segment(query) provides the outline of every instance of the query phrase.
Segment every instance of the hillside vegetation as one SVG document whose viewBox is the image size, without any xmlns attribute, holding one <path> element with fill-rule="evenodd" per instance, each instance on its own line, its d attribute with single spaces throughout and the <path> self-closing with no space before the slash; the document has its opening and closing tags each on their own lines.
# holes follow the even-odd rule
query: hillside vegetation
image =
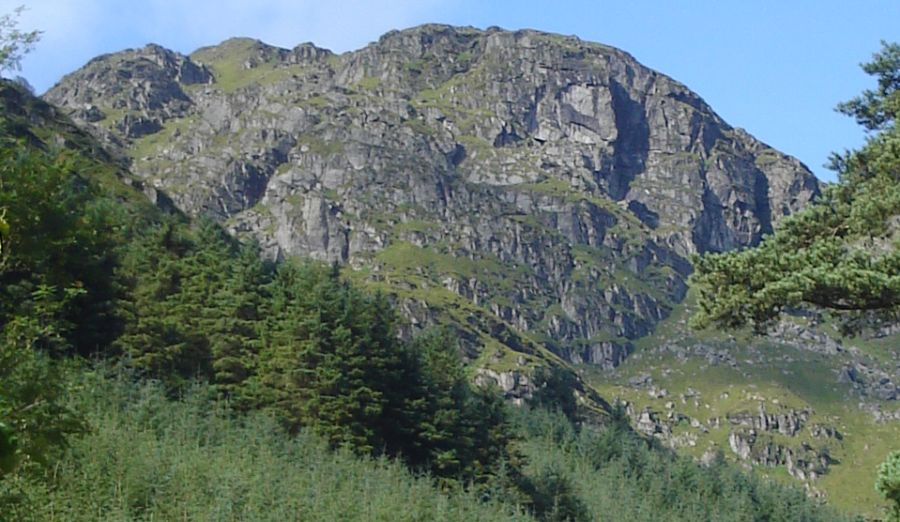
<svg viewBox="0 0 900 522">
<path fill-rule="evenodd" d="M 128 373 L 77 369 L 68 406 L 83 413 L 90 433 L 70 439 L 70 446 L 47 474 L 4 479 L 5 513 L 14 520 L 54 521 L 101 520 L 395 520 L 399 521 L 538 520 L 729 521 L 762 520 L 781 521 L 846 520 L 809 502 L 803 491 L 760 481 L 720 461 L 706 468 L 662 450 L 630 431 L 626 418 L 617 418 L 607 429 L 579 429 L 562 415 L 543 410 L 521 410 L 514 415 L 529 487 L 524 491 L 506 486 L 509 475 L 483 489 L 435 484 L 431 477 L 413 475 L 403 464 L 385 459 L 360 458 L 347 450 L 330 451 L 325 440 L 305 430 L 291 436 L 266 414 L 238 415 L 205 384 L 193 384 L 177 399 L 170 399 L 159 383 L 136 383 Z M 10 505 L 9 493 L 17 495 Z"/>
<path fill-rule="evenodd" d="M 756 247 L 740 251 L 706 255 L 695 259 L 696 272 L 692 279 L 699 296 L 698 309 L 692 320 L 693 326 L 752 327 L 757 334 L 770 330 L 783 318 L 793 316 L 795 331 L 798 322 L 817 327 L 806 331 L 810 351 L 831 356 L 819 363 L 822 370 L 835 369 L 840 386 L 807 386 L 806 394 L 815 402 L 833 403 L 834 397 L 847 397 L 846 384 L 860 400 L 858 409 L 871 415 L 861 415 L 846 403 L 837 409 L 845 430 L 854 433 L 853 442 L 864 449 L 847 453 L 847 459 L 872 465 L 871 455 L 886 459 L 879 472 L 878 491 L 891 505 L 889 518 L 900 519 L 900 470 L 895 466 L 898 444 L 896 422 L 900 417 L 896 402 L 900 396 L 900 353 L 898 349 L 897 322 L 900 317 L 900 129 L 900 44 L 883 42 L 880 50 L 861 68 L 876 80 L 875 86 L 836 108 L 854 119 L 867 131 L 865 144 L 859 149 L 832 155 L 832 166 L 840 180 L 826 188 L 818 200 L 786 219 Z M 838 496 L 857 485 L 856 474 L 847 473 L 831 484 Z M 848 351 L 834 337 L 851 337 Z M 823 403 L 819 413 L 835 411 Z"/>
<path fill-rule="evenodd" d="M 0 302 L 0 514 L 13 520 L 297 519 L 400 520 L 592 520 L 600 518 L 643 520 L 830 520 L 842 518 L 807 498 L 802 491 L 758 479 L 719 461 L 705 467 L 673 454 L 631 431 L 619 411 L 591 414 L 600 424 L 585 422 L 571 387 L 571 374 L 550 371 L 541 377 L 531 410 L 510 411 L 496 390 L 470 385 L 452 333 L 435 329 L 407 339 L 396 336 L 396 312 L 384 295 L 369 294 L 341 276 L 336 268 L 310 261 L 262 263 L 254 246 L 237 244 L 215 225 L 161 212 L 145 202 L 134 179 L 54 110 L 11 85 L 2 85 L 3 100 L 16 100 L 0 113 L 4 139 L 0 146 L 0 208 L 3 212 Z"/>
</svg>

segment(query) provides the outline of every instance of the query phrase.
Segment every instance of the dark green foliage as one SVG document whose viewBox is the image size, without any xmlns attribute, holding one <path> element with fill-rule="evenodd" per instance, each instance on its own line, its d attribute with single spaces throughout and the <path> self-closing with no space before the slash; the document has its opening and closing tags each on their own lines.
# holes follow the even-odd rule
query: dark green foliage
<svg viewBox="0 0 900 522">
<path fill-rule="evenodd" d="M 3 141 L 0 145 L 0 214 L 5 215 L 0 260 L 0 326 L 15 315 L 28 314 L 36 291 L 47 300 L 49 291 L 57 302 L 65 297 L 68 306 L 54 311 L 56 319 L 68 323 L 70 346 L 80 353 L 87 353 L 97 346 L 109 342 L 116 333 L 117 324 L 111 309 L 115 295 L 114 282 L 108 276 L 114 262 L 110 248 L 112 244 L 109 215 L 112 211 L 105 202 L 98 199 L 95 190 L 77 173 L 86 165 L 82 159 L 65 152 L 44 152 L 32 149 L 19 142 Z"/>
<path fill-rule="evenodd" d="M 732 328 L 749 324 L 762 328 L 786 309 L 807 304 L 829 308 L 839 313 L 893 312 L 900 300 L 900 255 L 887 240 L 880 237 L 888 232 L 889 216 L 900 212 L 900 185 L 886 176 L 879 176 L 853 185 L 839 185 L 827 190 L 818 201 L 804 211 L 785 219 L 776 233 L 764 239 L 758 247 L 739 252 L 707 255 L 696 260 L 694 282 L 701 293 L 700 310 L 693 320 L 695 326 L 717 325 Z"/>
<path fill-rule="evenodd" d="M 410 463 L 416 467 L 430 467 L 436 475 L 459 476 L 469 458 L 465 453 L 467 448 L 472 448 L 474 440 L 473 426 L 466 422 L 467 408 L 471 403 L 471 392 L 460 363 L 456 345 L 451 342 L 444 331 L 432 330 L 420 336 L 412 342 L 412 353 L 421 369 L 420 378 L 410 384 L 415 387 L 415 399 L 409 404 L 414 423 L 406 428 L 410 442 Z"/>
<path fill-rule="evenodd" d="M 900 251 L 896 244 L 900 206 L 900 131 L 896 125 L 899 103 L 900 45 L 885 43 L 882 49 L 864 69 L 878 78 L 878 88 L 840 106 L 841 111 L 854 117 L 870 131 L 875 131 L 862 149 L 832 158 L 841 182 L 826 188 L 821 198 L 802 211 L 782 221 L 773 235 L 766 237 L 758 247 L 739 252 L 707 255 L 696 259 L 693 283 L 701 292 L 700 309 L 692 321 L 697 326 L 716 325 L 734 327 L 750 324 L 762 328 L 786 309 L 807 304 L 827 308 L 852 321 L 868 313 L 885 318 L 895 317 L 900 306 Z"/>
<path fill-rule="evenodd" d="M 19 460 L 18 449 L 18 438 L 13 428 L 6 422 L 0 422 L 0 473 L 7 474 L 15 471 Z"/>
<path fill-rule="evenodd" d="M 0 264 L 0 425 L 0 475 L 25 472 L 48 464 L 52 456 L 64 445 L 66 436 L 82 429 L 78 416 L 63 404 L 65 389 L 50 358 L 85 348 L 77 343 L 97 340 L 81 322 L 105 318 L 102 303 L 110 298 L 109 284 L 99 276 L 109 259 L 102 251 L 106 241 L 97 233 L 106 225 L 102 213 L 94 206 L 89 188 L 73 173 L 78 161 L 65 155 L 31 150 L 16 142 L 3 140 L 0 144 L 0 214 L 4 215 Z M 4 489 L 0 497 L 10 494 Z"/>
<path fill-rule="evenodd" d="M 530 492 L 533 512 L 539 520 L 549 522 L 578 522 L 591 520 L 588 509 L 576 493 L 570 477 L 562 470 L 550 465 L 540 471 L 538 476 L 534 477 L 530 482 L 532 488 Z"/>
<path fill-rule="evenodd" d="M 514 448 L 514 437 L 507 421 L 506 406 L 496 390 L 472 388 L 464 372 L 457 343 L 448 330 L 434 329 L 424 333 L 412 341 L 410 348 L 411 364 L 415 370 L 406 381 L 410 391 L 406 404 L 409 419 L 413 421 L 405 430 L 409 439 L 408 448 L 402 452 L 412 466 L 430 471 L 435 476 L 482 484 L 498 473 L 500 466 L 507 466 L 507 472 L 514 473 L 519 459 Z"/>
<path fill-rule="evenodd" d="M 596 519 L 591 514 L 572 479 L 572 470 L 567 468 L 561 461 L 548 461 L 536 466 L 533 461 L 528 473 L 515 476 L 515 488 L 524 495 L 517 501 L 528 506 L 530 511 L 538 520 L 550 522 L 578 522 Z M 559 444 L 569 441 L 577 432 L 574 426 L 564 417 L 560 417 L 559 410 L 538 409 L 519 416 L 520 422 L 525 425 L 525 438 L 529 441 L 528 448 L 533 445 L 535 432 L 542 436 L 549 436 L 552 444 Z M 538 431 L 545 428 L 546 432 Z"/>
<path fill-rule="evenodd" d="M 27 326 L 34 335 L 16 349 L 32 356 L 35 349 L 57 356 L 73 351 L 83 355 L 121 355 L 140 375 L 161 380 L 174 395 L 195 377 L 207 380 L 241 410 L 261 409 L 273 412 L 293 433 L 304 427 L 322 436 L 333 448 L 346 447 L 361 454 L 387 454 L 452 481 L 483 481 L 492 474 L 498 461 L 509 456 L 512 439 L 506 424 L 504 406 L 494 393 L 472 389 L 464 376 L 455 343 L 443 333 L 407 344 L 396 337 L 396 315 L 385 295 L 368 295 L 341 278 L 339 269 L 310 262 L 288 262 L 274 269 L 261 261 L 256 247 L 240 247 L 217 226 L 207 221 L 193 226 L 177 216 L 148 216 L 103 210 L 114 203 L 76 167 L 88 168 L 68 155 L 54 156 L 19 143 L 5 149 L 0 206 L 5 212 L 0 318 L 9 337 Z"/>
<path fill-rule="evenodd" d="M 192 229 L 176 218 L 166 218 L 163 222 L 144 231 L 122 249 L 121 262 L 116 274 L 128 290 L 120 305 L 127 318 L 123 335 L 116 340 L 115 346 L 130 358 L 135 367 L 176 387 L 179 381 L 196 376 L 213 379 L 226 392 L 250 375 L 251 353 L 258 346 L 256 322 L 260 319 L 261 285 L 268 281 L 268 273 L 255 250 L 240 251 L 221 229 L 208 222 Z"/>
<path fill-rule="evenodd" d="M 79 370 L 71 406 L 83 412 L 92 428 L 86 435 L 72 441 L 71 447 L 47 476 L 21 482 L 19 503 L 0 509 L 0 519 L 22 521 L 168 520 L 327 521 L 523 521 L 532 519 L 514 506 L 481 500 L 474 492 L 438 490 L 428 477 L 417 477 L 397 461 L 359 457 L 347 450 L 330 451 L 328 443 L 305 429 L 291 435 L 270 417 L 259 412 L 236 414 L 208 385 L 192 384 L 185 387 L 183 396 L 176 400 L 168 399 L 168 390 L 158 384 L 137 383 L 127 374 Z"/>
<path fill-rule="evenodd" d="M 0 339 L 0 429 L 0 478 L 6 473 L 14 473 L 18 468 L 40 467 L 48 465 L 53 457 L 64 445 L 68 435 L 81 431 L 83 426 L 77 413 L 65 405 L 66 388 L 59 375 L 58 368 L 40 348 L 50 340 L 60 341 L 62 332 L 44 316 L 17 316 L 5 324 Z M 35 297 L 39 306 L 44 306 L 43 299 L 54 299 L 53 295 L 49 293 L 42 297 Z"/>
<path fill-rule="evenodd" d="M 862 65 L 863 70 L 868 74 L 878 78 L 878 87 L 874 90 L 866 90 L 858 97 L 838 105 L 839 111 L 855 118 L 857 122 L 868 130 L 881 130 L 891 125 L 900 111 L 900 44 L 882 41 L 882 50 L 874 55 L 872 61 Z"/>
<path fill-rule="evenodd" d="M 382 295 L 368 296 L 341 279 L 337 267 L 329 269 L 311 264 L 286 263 L 281 266 L 268 288 L 271 295 L 271 309 L 267 311 L 258 372 L 251 386 L 260 392 L 259 403 L 272 407 L 293 431 L 305 425 L 322 435 L 335 447 L 348 446 L 362 453 L 376 452 L 390 445 L 383 428 L 400 401 L 398 395 L 404 382 L 404 359 L 393 326 L 395 320 L 390 305 Z"/>
<path fill-rule="evenodd" d="M 270 411 L 293 432 L 305 426 L 323 437 L 334 447 L 347 447 L 362 454 L 384 454 L 403 457 L 410 465 L 449 479 L 480 480 L 492 473 L 496 456 L 507 457 L 512 439 L 504 425 L 506 411 L 493 393 L 473 390 L 464 376 L 455 343 L 444 334 L 428 334 L 408 345 L 397 338 L 394 328 L 396 314 L 384 295 L 366 295 L 340 277 L 339 269 L 308 262 L 286 262 L 273 271 L 265 267 L 251 247 L 239 252 L 211 225 L 192 232 L 181 224 L 167 222 L 146 234 L 123 255 L 122 271 L 133 288 L 126 331 L 117 344 L 138 370 L 174 385 L 193 376 L 205 376 L 243 408 L 259 408 Z"/>
<path fill-rule="evenodd" d="M 212 300 L 217 306 L 208 308 L 204 317 L 205 329 L 209 334 L 209 347 L 213 362 L 213 379 L 218 389 L 227 394 L 234 396 L 238 387 L 248 379 L 254 370 L 256 357 L 260 344 L 257 324 L 262 320 L 267 296 L 264 291 L 264 285 L 269 278 L 271 270 L 261 260 L 257 248 L 251 245 L 242 247 L 237 254 L 235 261 L 228 266 L 223 285 L 212 294 Z"/>
<path fill-rule="evenodd" d="M 516 474 L 524 461 L 516 448 L 519 436 L 510 425 L 508 419 L 508 406 L 498 391 L 491 388 L 474 388 L 472 391 L 473 397 L 463 410 L 474 432 L 473 445 L 470 451 L 474 450 L 474 455 L 469 459 L 470 465 L 465 476 L 477 480 L 486 480 L 493 477 L 501 464 L 507 467 L 509 473 Z"/>
<path fill-rule="evenodd" d="M 574 392 L 577 383 L 573 373 L 557 367 L 539 367 L 533 377 L 536 389 L 529 404 L 534 407 L 541 407 L 549 409 L 557 409 L 573 422 L 578 422 L 578 405 Z"/>
</svg>

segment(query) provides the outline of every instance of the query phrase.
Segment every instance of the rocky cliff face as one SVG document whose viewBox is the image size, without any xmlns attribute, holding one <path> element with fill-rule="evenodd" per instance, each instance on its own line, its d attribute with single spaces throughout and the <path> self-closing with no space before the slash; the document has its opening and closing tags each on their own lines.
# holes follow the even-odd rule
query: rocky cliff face
<svg viewBox="0 0 900 522">
<path fill-rule="evenodd" d="M 238 235 L 257 239 L 271 258 L 299 255 L 349 264 L 360 278 L 395 294 L 411 323 L 446 322 L 454 324 L 468 341 L 471 356 L 502 371 L 528 364 L 530 357 L 556 357 L 610 367 L 619 363 L 631 350 L 630 340 L 643 336 L 684 297 L 689 254 L 752 245 L 783 216 L 803 206 L 818 193 L 817 181 L 803 165 L 725 123 L 695 94 L 676 81 L 647 68 L 620 50 L 567 37 L 531 31 L 481 30 L 430 25 L 388 34 L 362 50 L 338 55 L 306 43 L 289 51 L 239 38 L 183 56 L 153 45 L 97 58 L 50 90 L 44 98 L 69 110 L 73 118 L 130 158 L 133 172 L 188 214 L 212 216 Z"/>
</svg>

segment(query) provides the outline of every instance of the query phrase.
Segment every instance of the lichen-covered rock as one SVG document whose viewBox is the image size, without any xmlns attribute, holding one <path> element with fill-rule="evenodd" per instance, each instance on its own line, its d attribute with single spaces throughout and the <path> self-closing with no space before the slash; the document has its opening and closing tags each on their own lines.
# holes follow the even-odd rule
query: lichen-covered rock
<svg viewBox="0 0 900 522">
<path fill-rule="evenodd" d="M 535 388 L 529 377 L 519 370 L 500 372 L 485 368 L 480 368 L 476 370 L 474 381 L 478 386 L 496 386 L 507 397 L 512 399 L 515 404 L 520 405 L 526 400 L 532 397 Z"/>
<path fill-rule="evenodd" d="M 787 445 L 778 442 L 770 436 L 765 436 L 752 429 L 738 429 L 730 433 L 728 438 L 729 446 L 739 459 L 754 464 L 768 467 L 783 466 L 792 477 L 804 481 L 814 481 L 829 471 L 829 467 L 834 461 L 826 447 L 815 448 L 806 443 L 802 443 L 796 446 Z"/>
<path fill-rule="evenodd" d="M 817 181 L 803 165 L 725 123 L 695 94 L 676 81 L 647 68 L 621 50 L 568 37 L 530 31 L 481 30 L 430 25 L 388 33 L 365 49 L 338 55 L 306 43 L 290 51 L 239 38 L 183 56 L 154 46 L 98 57 L 50 90 L 45 98 L 66 108 L 78 121 L 132 157 L 132 169 L 155 194 L 163 194 L 187 214 L 212 216 L 238 235 L 256 239 L 271 258 L 299 255 L 349 264 L 370 284 L 396 294 L 411 323 L 447 322 L 459 329 L 474 358 L 486 347 L 535 354 L 534 346 L 544 346 L 565 359 L 608 367 L 618 365 L 631 350 L 631 341 L 648 333 L 685 294 L 689 254 L 753 245 L 777 220 L 807 203 L 818 191 Z"/>
<path fill-rule="evenodd" d="M 767 411 L 764 405 L 760 402 L 758 412 L 754 414 L 745 411 L 728 414 L 728 421 L 733 425 L 746 427 L 765 432 L 774 432 L 789 436 L 795 436 L 803 427 L 809 417 L 810 413 L 809 409 L 797 410 L 786 408 L 774 413 Z"/>
</svg>

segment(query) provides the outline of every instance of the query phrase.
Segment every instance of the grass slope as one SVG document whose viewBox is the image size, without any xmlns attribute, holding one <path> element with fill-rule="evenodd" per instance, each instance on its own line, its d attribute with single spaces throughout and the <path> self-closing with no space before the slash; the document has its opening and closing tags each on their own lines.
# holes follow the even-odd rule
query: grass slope
<svg viewBox="0 0 900 522">
<path fill-rule="evenodd" d="M 698 458 L 708 451 L 721 451 L 732 461 L 738 458 L 729 447 L 728 436 L 733 427 L 727 420 L 728 415 L 743 412 L 757 414 L 761 403 L 770 414 L 807 408 L 811 413 L 803 428 L 795 437 L 773 434 L 773 442 L 795 448 L 808 444 L 816 448 L 826 448 L 835 461 L 824 476 L 809 483 L 813 489 L 824 493 L 829 504 L 872 515 L 880 514 L 884 502 L 873 486 L 877 467 L 891 451 L 900 448 L 900 422 L 878 423 L 870 413 L 860 409 L 860 397 L 853 392 L 850 384 L 838 382 L 838 373 L 850 355 L 817 353 L 755 337 L 747 333 L 692 332 L 684 325 L 692 304 L 690 299 L 669 318 L 659 325 L 655 334 L 639 341 L 635 354 L 616 370 L 605 372 L 583 367 L 585 378 L 606 398 L 627 400 L 638 413 L 647 407 L 664 419 L 669 412 L 687 417 L 673 425 L 678 451 Z M 860 347 L 863 354 L 888 360 L 897 349 L 890 339 L 871 341 L 843 339 L 844 345 Z M 716 360 L 696 351 L 660 348 L 668 346 L 687 347 L 699 344 L 730 354 L 731 360 Z M 754 467 L 759 474 L 787 483 L 796 482 L 783 467 Z M 842 439 L 825 439 L 813 436 L 809 428 L 815 425 L 832 426 L 840 432 Z M 867 398 L 866 402 L 880 404 L 887 412 L 899 408 L 895 403 Z M 653 385 L 634 385 L 649 375 Z M 692 426 L 689 419 L 697 419 L 703 427 Z M 719 427 L 709 422 L 718 418 Z"/>
</svg>

